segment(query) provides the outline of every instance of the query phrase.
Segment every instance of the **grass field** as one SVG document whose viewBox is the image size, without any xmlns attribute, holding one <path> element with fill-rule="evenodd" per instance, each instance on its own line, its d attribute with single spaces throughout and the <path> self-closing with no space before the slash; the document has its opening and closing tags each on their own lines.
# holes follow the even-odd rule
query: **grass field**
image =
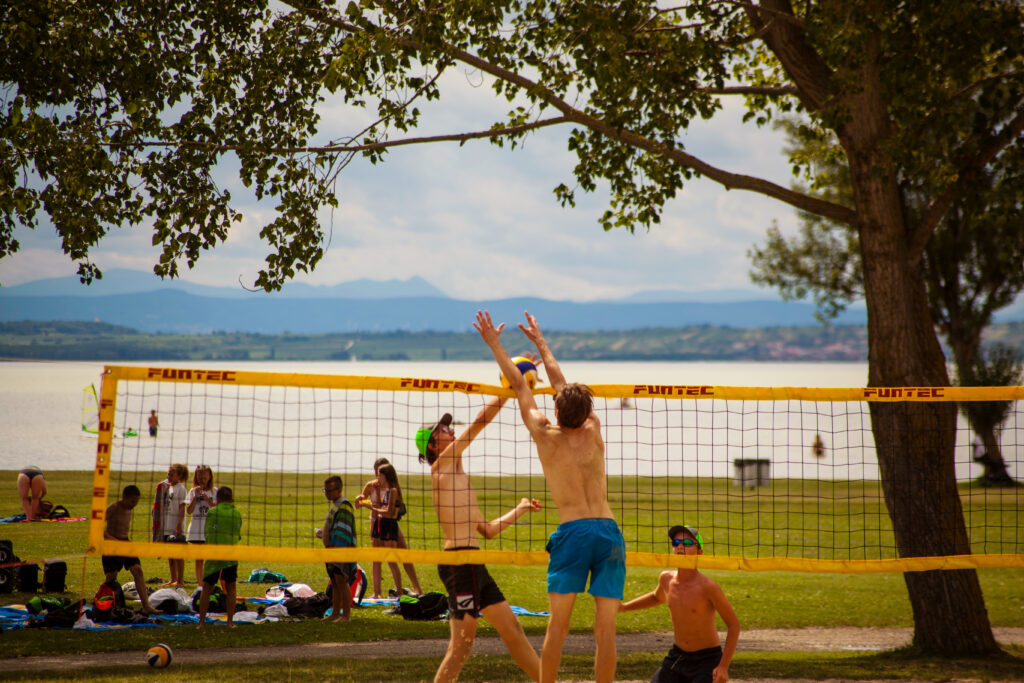
<svg viewBox="0 0 1024 683">
<path fill-rule="evenodd" d="M 707 571 L 724 587 L 745 629 L 854 626 L 865 627 L 910 627 L 913 619 L 901 574 L 833 574 Z M 342 629 L 316 621 L 278 623 L 228 630 L 212 628 L 203 636 L 188 628 L 162 628 L 159 639 L 177 649 L 345 641 L 398 640 L 448 636 L 446 622 L 410 622 L 383 614 L 380 608 L 357 609 L 352 627 Z M 34 561 L 61 556 L 69 565 L 69 597 L 92 597 L 103 578 L 98 557 L 84 558 L 89 525 L 85 522 L 0 525 L 0 538 L 10 538 L 19 557 Z M 29 655 L 142 650 L 155 640 L 151 629 L 105 632 L 16 630 L 2 633 L 1 658 Z M 745 676 L 789 678 L 797 671 L 822 672 L 822 677 L 864 678 L 859 672 L 915 670 L 903 659 L 886 659 L 883 655 L 804 656 L 751 653 L 738 657 L 733 667 L 747 667 Z M 992 626 L 1024 627 L 1024 569 L 979 570 Z M 283 482 L 292 495 L 280 494 L 280 510 L 291 511 L 280 536 L 301 545 L 311 543 L 311 529 L 319 523 L 326 505 L 311 474 Z M 494 566 L 490 569 L 510 602 L 534 611 L 546 610 L 545 566 Z M 834 515 L 831 530 L 813 519 L 828 496 L 808 496 L 809 507 L 796 509 L 788 502 L 789 545 L 835 532 L 834 526 L 864 518 L 886 520 L 883 507 L 873 516 Z M 49 499 L 67 506 L 74 515 L 87 516 L 91 492 L 92 472 L 48 472 Z M 368 663 L 352 661 L 334 674 L 329 664 L 288 663 L 294 680 L 378 680 L 373 674 L 399 664 L 388 662 L 368 670 Z M 961 662 L 952 668 L 920 662 L 916 665 L 941 673 L 1002 679 L 1024 678 L 1024 653 L 1017 647 L 1010 659 L 991 663 L 991 670 L 976 662 Z M 663 608 L 626 613 L 618 619 L 619 632 L 653 632 L 671 628 L 667 611 Z M 977 506 L 979 518 L 1000 516 L 994 527 L 1019 530 L 1020 518 L 1000 509 L 999 499 L 964 489 L 965 506 Z M 640 541 L 667 552 L 667 543 L 662 541 L 664 523 L 657 511 L 637 512 L 639 505 L 622 504 L 636 516 L 622 521 L 649 530 L 649 538 Z M 327 580 L 321 564 L 282 563 L 269 567 L 319 590 Z M 686 521 L 714 528 L 716 520 L 701 517 L 703 489 L 687 490 L 697 482 L 680 482 L 661 494 L 682 497 L 694 510 Z M 544 524 L 525 521 L 506 532 L 508 547 L 543 548 Z M 741 507 L 729 524 L 742 527 L 752 519 L 742 515 L 779 515 L 753 492 L 734 502 Z M 655 569 L 629 568 L 625 593 L 628 598 L 653 589 L 659 571 Z M 495 515 L 513 503 L 509 490 L 483 486 L 480 501 L 486 515 Z M 648 678 L 660 657 L 633 654 L 620 659 L 623 675 L 635 668 L 637 678 Z M 522 680 L 508 657 L 488 662 L 488 680 Z M 438 548 L 437 532 L 431 521 L 419 521 L 423 533 L 408 531 L 412 547 Z M 232 483 L 243 514 L 262 489 L 243 477 Z M 400 661 L 408 680 L 429 679 L 438 661 Z M 247 513 L 244 535 L 263 544 L 273 525 Z M 582 596 L 572 622 L 573 632 L 588 632 L 593 625 L 588 597 Z M 882 506 L 868 489 L 833 497 L 840 505 Z M 770 519 L 739 532 L 759 549 L 781 541 L 773 537 L 757 539 L 758 529 L 777 522 Z M 430 511 L 421 484 L 408 484 L 410 508 Z M 143 558 L 144 575 L 167 577 L 167 560 Z M 442 590 L 433 566 L 418 566 L 424 590 Z M 245 677 L 255 680 L 277 680 L 274 667 L 246 666 Z M 544 617 L 521 617 L 528 634 L 543 634 L 547 622 Z M 15 495 L 0 498 L 0 518 L 21 512 Z M 145 539 L 149 509 L 138 509 L 133 538 Z M 641 494 L 625 482 L 611 493 L 620 502 Z M 239 596 L 260 597 L 267 586 L 239 583 Z M 179 680 L 204 680 L 210 672 L 186 670 L 175 676 Z M 578 667 L 586 677 L 590 665 L 585 658 L 567 658 L 567 665 Z M 0 604 L 21 603 L 29 596 L 13 593 L 0 596 Z M 367 477 L 352 477 L 345 480 L 351 497 Z M 856 532 L 883 537 L 890 533 L 882 522 L 874 530 Z M 242 563 L 238 576 L 245 577 L 259 564 Z M 13 483 L 15 472 L 0 470 L 0 479 Z M 490 627 L 481 624 L 480 635 L 496 635 Z M 144 491 L 158 480 L 154 472 L 152 482 L 138 482 Z M 194 575 L 190 562 L 186 562 L 186 579 Z M 709 552 L 720 551 L 709 538 Z M 385 568 L 385 589 L 391 581 Z M 480 680 L 468 673 L 463 680 Z M 471 666 L 485 666 L 474 658 Z"/>
</svg>

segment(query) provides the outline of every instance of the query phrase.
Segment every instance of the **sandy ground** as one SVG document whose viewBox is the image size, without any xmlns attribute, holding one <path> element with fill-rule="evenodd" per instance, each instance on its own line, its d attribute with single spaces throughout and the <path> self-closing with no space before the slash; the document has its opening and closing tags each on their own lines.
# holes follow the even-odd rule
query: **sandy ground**
<svg viewBox="0 0 1024 683">
<path fill-rule="evenodd" d="M 909 644 L 912 637 L 912 629 L 827 628 L 748 630 L 741 633 L 738 651 L 865 651 L 890 649 Z M 177 662 L 209 664 L 228 661 L 286 661 L 290 659 L 331 658 L 367 658 L 394 657 L 394 643 L 390 641 L 323 643 L 269 647 L 246 647 L 181 650 L 174 652 Z M 0 659 L 0 669 L 4 672 L 58 670 L 83 667 L 144 666 L 142 658 L 137 651 L 79 655 L 40 656 Z M 618 652 L 667 652 L 672 644 L 672 633 L 667 631 L 647 634 L 622 634 L 617 637 Z M 402 640 L 403 657 L 442 657 L 448 641 L 442 639 Z M 593 638 L 585 635 L 570 635 L 565 644 L 564 654 L 587 654 L 593 652 Z M 476 640 L 473 654 L 504 654 L 506 650 L 499 638 L 481 637 Z M 1024 645 L 1024 628 L 994 628 L 996 638 L 1000 643 Z M 540 651 L 542 636 L 530 636 L 531 643 Z M 758 683 L 751 680 L 731 679 L 735 683 Z"/>
</svg>

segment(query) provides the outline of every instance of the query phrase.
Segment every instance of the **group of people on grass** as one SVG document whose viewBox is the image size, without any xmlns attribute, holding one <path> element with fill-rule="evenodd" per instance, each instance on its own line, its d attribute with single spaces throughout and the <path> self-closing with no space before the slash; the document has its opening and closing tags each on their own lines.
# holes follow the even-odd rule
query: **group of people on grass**
<svg viewBox="0 0 1024 683">
<path fill-rule="evenodd" d="M 495 325 L 488 312 L 477 312 L 474 326 L 491 351 L 516 396 L 524 423 L 534 440 L 542 468 L 559 515 L 559 525 L 545 546 L 549 554 L 547 587 L 550 617 L 540 656 L 534 650 L 499 587 L 482 564 L 438 565 L 438 574 L 448 593 L 450 641 L 434 680 L 455 681 L 471 652 L 479 616 L 495 626 L 514 660 L 533 681 L 555 681 L 576 597 L 585 590 L 594 596 L 595 680 L 612 681 L 616 666 L 615 623 L 617 613 L 668 604 L 674 632 L 674 644 L 652 681 L 726 681 L 740 631 L 739 621 L 719 585 L 693 568 L 662 572 L 655 590 L 624 603 L 625 543 L 608 502 L 605 477 L 604 444 L 590 389 L 583 384 L 567 383 L 533 315 L 519 327 L 538 349 L 533 361 L 544 366 L 555 395 L 554 424 L 538 408 L 531 389 L 503 347 L 500 336 L 505 324 Z M 430 466 L 434 507 L 442 531 L 445 551 L 478 551 L 480 536 L 492 539 L 527 513 L 542 509 L 539 500 L 523 498 L 515 507 L 494 520 L 485 520 L 462 462 L 463 452 L 499 412 L 507 399 L 494 396 L 460 435 L 455 434 L 450 413 L 415 435 L 421 461 Z M 384 458 L 374 463 L 375 476 L 351 502 L 343 496 L 341 477 L 327 477 L 322 490 L 330 505 L 322 527 L 315 531 L 326 547 L 356 546 L 355 509 L 370 509 L 373 546 L 406 547 L 398 522 L 405 509 L 395 468 Z M 172 465 L 156 496 L 167 516 L 154 523 L 154 540 L 172 541 L 181 535 L 185 510 L 205 517 L 205 541 L 235 544 L 240 537 L 241 517 L 233 507 L 229 488 L 212 489 L 212 472 L 201 478 L 197 475 L 187 496 L 181 483 L 188 475 L 184 466 Z M 349 621 L 352 599 L 349 585 L 358 569 L 353 561 L 325 565 L 332 584 L 332 620 Z M 229 625 L 234 604 L 237 562 L 196 562 L 203 586 L 200 620 L 202 628 L 208 590 L 221 580 L 228 586 Z M 114 520 L 136 506 L 139 490 L 131 485 L 107 512 L 107 537 L 127 540 L 127 527 Z M 703 539 L 695 528 L 677 525 L 667 530 L 673 554 L 702 555 Z M 103 558 L 109 579 L 124 567 L 135 577 L 144 608 L 150 611 L 137 558 Z M 373 597 L 381 597 L 381 566 L 373 563 Z M 723 648 L 714 624 L 717 613 L 728 628 Z M 171 560 L 172 583 L 181 581 L 183 560 Z M 403 580 L 397 563 L 388 563 L 399 595 Z M 414 567 L 404 565 L 414 592 L 421 592 Z"/>
</svg>

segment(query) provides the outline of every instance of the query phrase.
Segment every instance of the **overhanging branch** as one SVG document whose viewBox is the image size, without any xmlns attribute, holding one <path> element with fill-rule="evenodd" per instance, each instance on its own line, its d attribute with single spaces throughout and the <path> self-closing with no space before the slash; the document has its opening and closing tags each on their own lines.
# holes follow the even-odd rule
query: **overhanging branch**
<svg viewBox="0 0 1024 683">
<path fill-rule="evenodd" d="M 306 153 L 323 154 L 354 153 L 386 149 L 392 147 L 439 142 L 463 142 L 474 139 L 504 137 L 570 121 L 569 117 L 560 116 L 515 126 L 503 127 L 465 133 L 408 138 L 355 145 L 339 145 L 259 148 L 248 145 L 234 144 L 222 144 L 194 141 L 143 141 L 119 143 L 105 143 L 109 147 L 184 147 L 205 149 L 211 151 L 239 151 L 255 149 L 262 152 L 283 155 L 302 154 Z"/>
<path fill-rule="evenodd" d="M 452 58 L 499 79 L 515 85 L 561 112 L 566 121 L 579 124 L 608 138 L 653 154 L 660 155 L 696 172 L 728 189 L 740 189 L 762 194 L 788 204 L 798 209 L 822 216 L 841 223 L 852 224 L 857 220 L 857 213 L 848 207 L 809 196 L 760 178 L 725 171 L 681 150 L 650 139 L 628 130 L 611 125 L 572 106 L 549 88 L 522 75 L 487 61 L 462 49 L 447 44 L 444 51 Z M 298 7 L 288 0 L 283 1 L 297 10 L 350 33 L 361 33 L 362 29 L 344 20 L 328 15 L 321 10 Z M 407 38 L 393 38 L 398 45 L 419 51 L 426 47 L 420 42 Z M 729 3 L 741 5 L 746 3 Z"/>
</svg>

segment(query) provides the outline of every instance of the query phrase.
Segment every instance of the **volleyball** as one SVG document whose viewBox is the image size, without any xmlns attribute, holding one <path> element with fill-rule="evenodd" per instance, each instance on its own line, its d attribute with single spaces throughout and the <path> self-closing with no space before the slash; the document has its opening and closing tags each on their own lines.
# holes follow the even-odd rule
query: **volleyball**
<svg viewBox="0 0 1024 683">
<path fill-rule="evenodd" d="M 171 663 L 172 657 L 172 650 L 166 645 L 161 643 L 150 647 L 147 653 L 147 661 L 150 666 L 154 668 L 165 668 Z"/>
<path fill-rule="evenodd" d="M 513 363 L 522 374 L 526 380 L 528 387 L 532 390 L 535 386 L 538 380 L 538 375 L 537 368 L 533 361 L 523 356 L 512 358 Z M 510 388 L 510 384 L 503 373 L 500 377 L 501 385 L 506 388 Z"/>
</svg>

